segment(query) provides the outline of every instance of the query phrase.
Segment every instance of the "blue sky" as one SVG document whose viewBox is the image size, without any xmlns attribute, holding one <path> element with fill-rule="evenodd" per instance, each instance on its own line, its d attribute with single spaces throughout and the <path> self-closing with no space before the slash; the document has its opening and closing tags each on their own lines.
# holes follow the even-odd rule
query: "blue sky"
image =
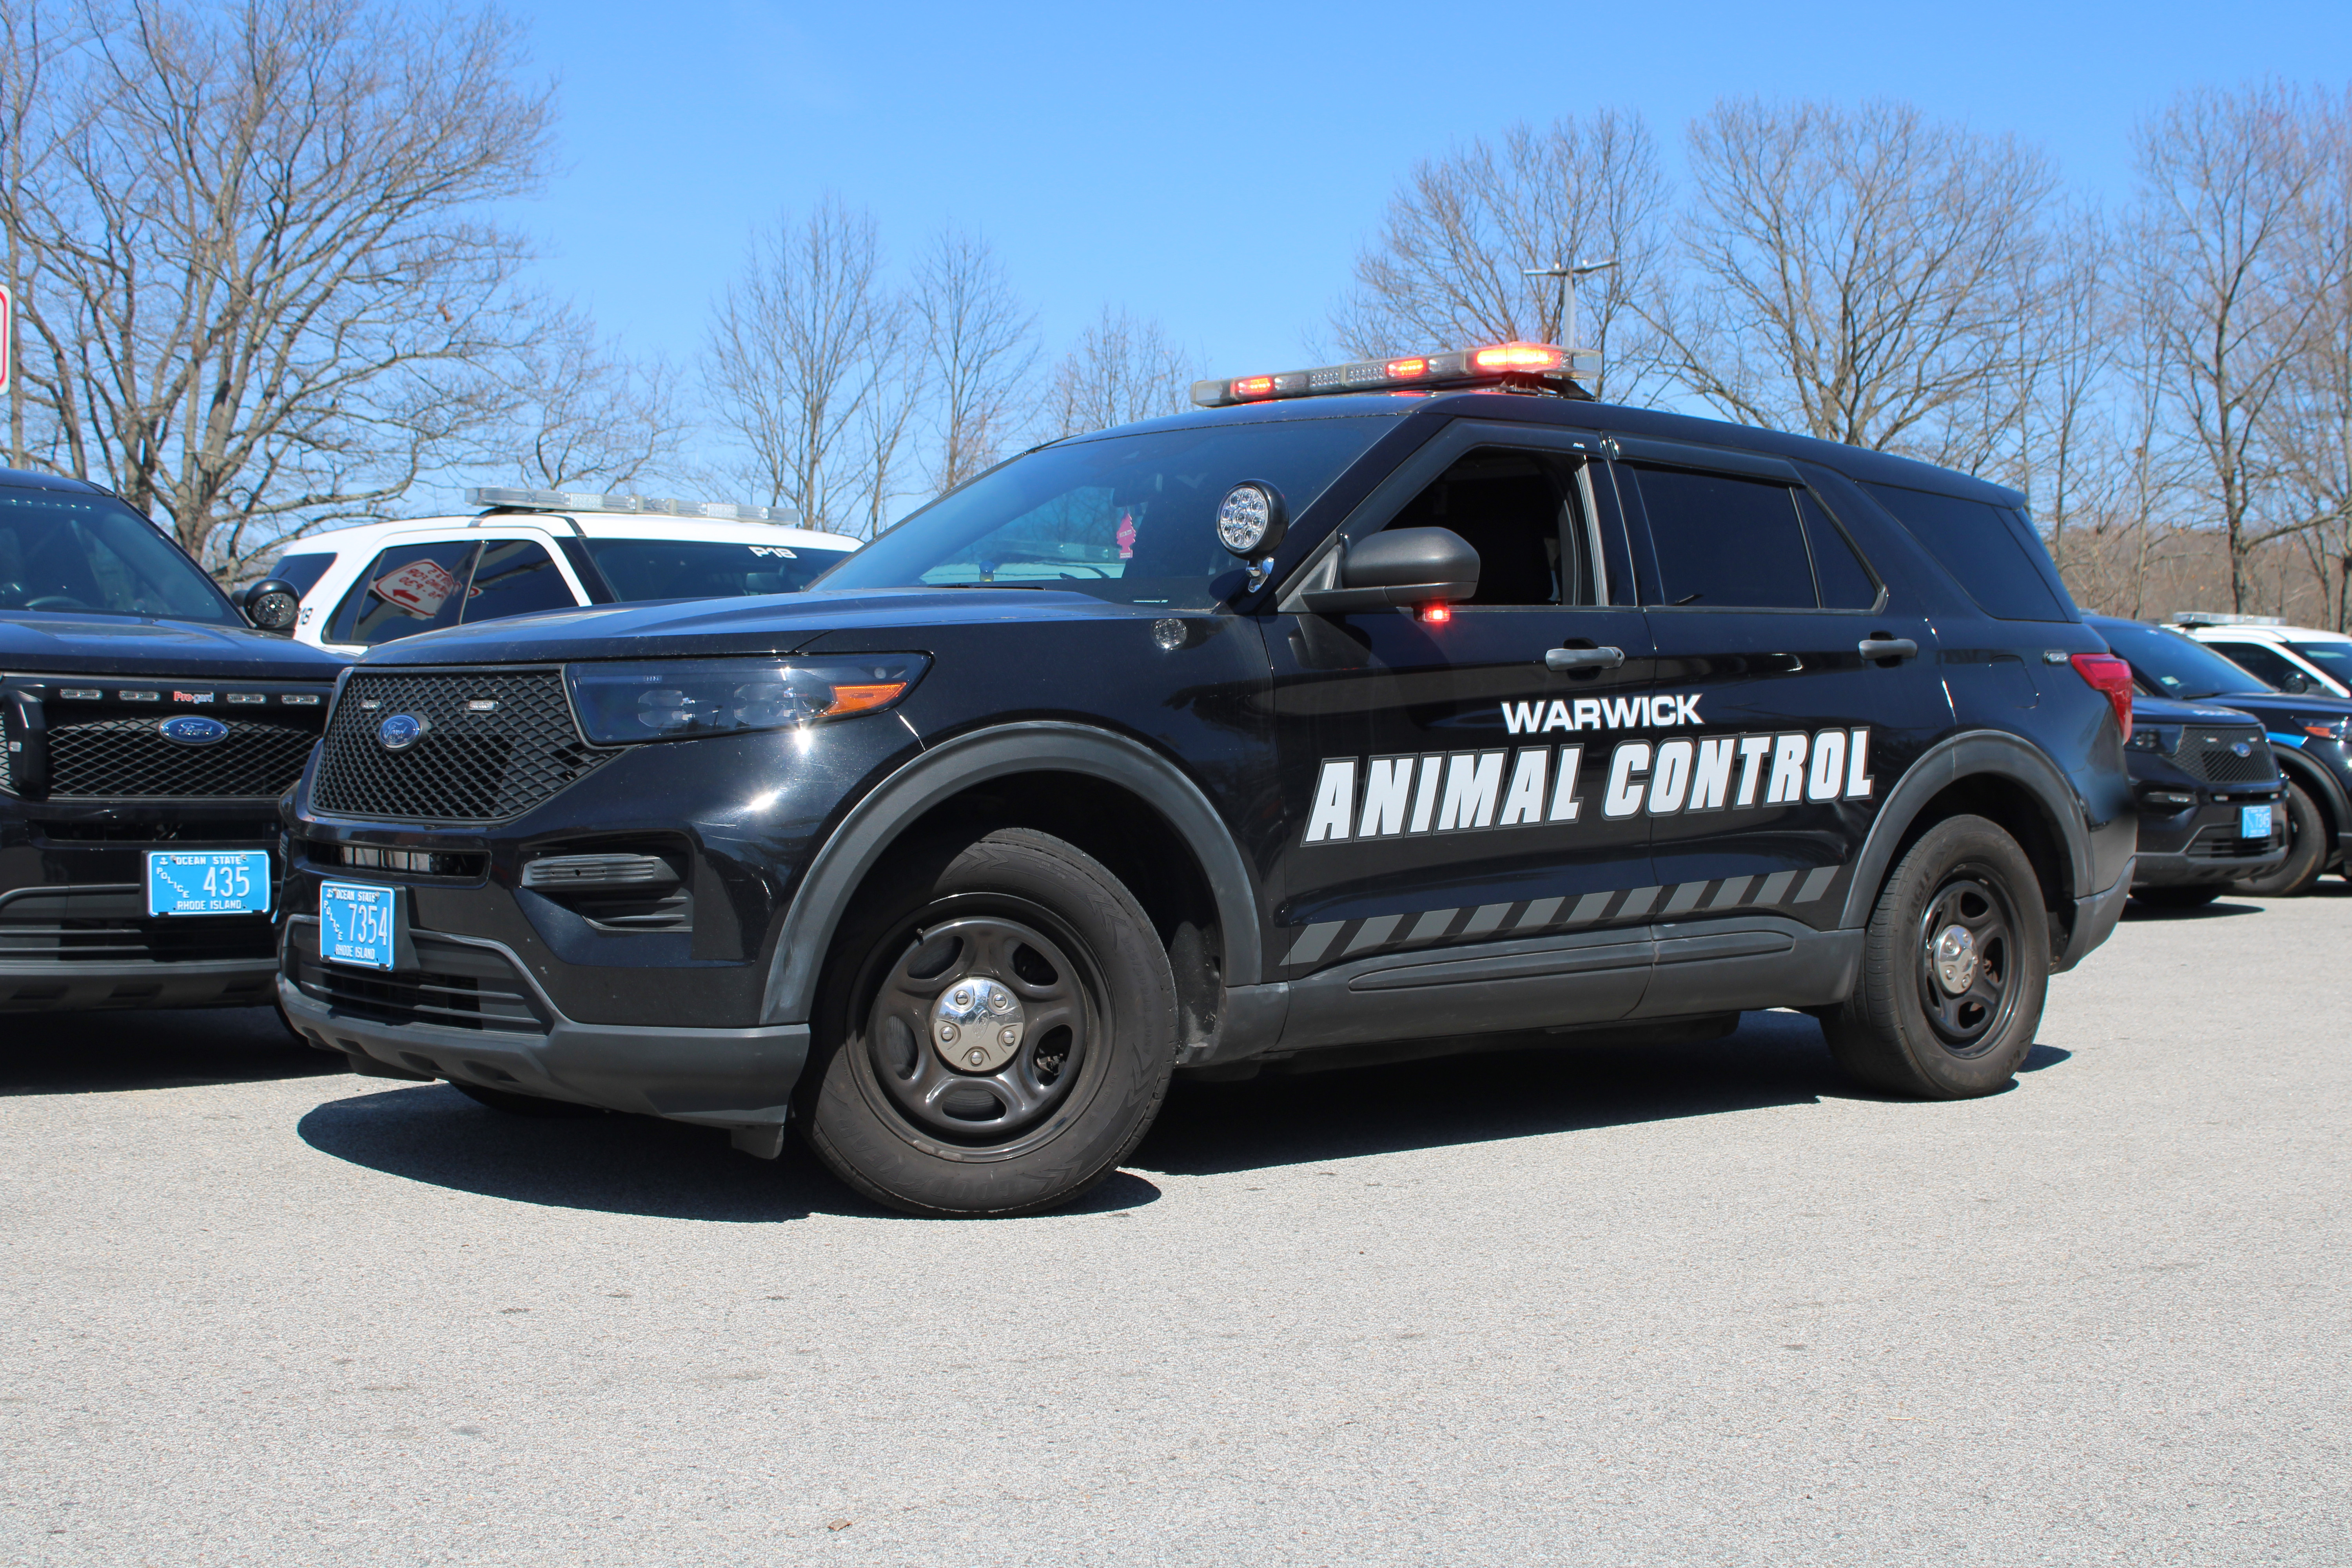
<svg viewBox="0 0 2352 1568">
<path fill-rule="evenodd" d="M 895 255 L 905 258 L 950 220 L 986 233 L 1036 309 L 1050 349 L 1109 302 L 1156 318 L 1217 374 L 1302 364 L 1395 182 L 1414 160 L 1508 125 L 1607 104 L 1641 110 L 1674 158 L 1685 121 L 1720 96 L 1906 98 L 1937 114 L 2040 142 L 2079 189 L 2116 200 L 2129 193 L 2131 125 L 2180 86 L 2276 73 L 2340 85 L 2352 72 L 2352 6 L 2347 4 L 1834 5 L 1475 4 L 897 5 L 775 4 L 763 0 L 581 0 L 524 4 L 536 67 L 560 79 L 564 171 L 541 201 L 510 216 L 541 237 L 545 282 L 581 300 L 635 352 L 692 356 L 710 298 L 739 265 L 751 226 L 832 190 L 874 212 Z"/>
</svg>

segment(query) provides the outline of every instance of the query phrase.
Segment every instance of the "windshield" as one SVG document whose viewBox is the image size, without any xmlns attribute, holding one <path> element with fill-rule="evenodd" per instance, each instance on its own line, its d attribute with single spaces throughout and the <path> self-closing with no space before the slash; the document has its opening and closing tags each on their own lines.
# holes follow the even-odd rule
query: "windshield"
<svg viewBox="0 0 2352 1568">
<path fill-rule="evenodd" d="M 2340 685 L 2352 689 L 2352 643 L 2305 643 L 2288 644 L 2294 651 Z"/>
<path fill-rule="evenodd" d="M 242 624 L 241 617 L 207 576 L 151 523 L 112 496 L 0 486 L 0 609 L 152 616 L 222 624 Z"/>
<path fill-rule="evenodd" d="M 2095 626 L 2115 653 L 2129 663 L 2137 680 L 2154 693 L 2169 698 L 2193 700 L 2231 693 L 2263 693 L 2275 689 L 2228 658 L 2176 632 L 2139 623 L 2101 620 Z"/>
<path fill-rule="evenodd" d="M 1353 416 L 1191 427 L 1062 443 L 1014 459 L 908 518 L 824 579 L 824 589 L 910 586 L 1048 586 L 1126 604 L 1205 609 L 1232 595 L 1243 582 L 1243 564 L 1221 545 L 1213 527 L 1217 509 L 1230 488 L 1246 479 L 1273 485 L 1295 520 L 1358 457 L 1392 426 L 1384 417 Z"/>
<path fill-rule="evenodd" d="M 766 544 L 637 539 L 588 539 L 584 546 L 618 600 L 635 601 L 756 595 L 797 591 L 845 558 L 849 552 L 799 544 Z"/>
</svg>

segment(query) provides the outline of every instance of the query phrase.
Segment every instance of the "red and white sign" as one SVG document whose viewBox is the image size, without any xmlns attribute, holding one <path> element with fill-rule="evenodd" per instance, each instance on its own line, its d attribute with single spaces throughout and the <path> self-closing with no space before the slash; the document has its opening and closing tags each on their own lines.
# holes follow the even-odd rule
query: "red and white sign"
<svg viewBox="0 0 2352 1568">
<path fill-rule="evenodd" d="M 449 597 L 457 593 L 460 584 L 453 574 L 428 558 L 408 563 L 372 582 L 371 593 L 416 616 L 428 619 L 437 616 Z"/>
</svg>

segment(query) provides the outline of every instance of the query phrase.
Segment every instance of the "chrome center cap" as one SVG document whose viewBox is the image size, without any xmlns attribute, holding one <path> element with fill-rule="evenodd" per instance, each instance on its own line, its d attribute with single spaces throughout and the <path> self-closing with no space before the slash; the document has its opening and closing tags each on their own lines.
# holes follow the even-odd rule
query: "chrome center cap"
<svg viewBox="0 0 2352 1568">
<path fill-rule="evenodd" d="M 954 983 L 938 997 L 931 1010 L 931 1042 L 943 1063 L 965 1073 L 989 1073 L 1003 1068 L 1018 1051 L 1026 1027 L 1025 1013 L 1017 996 L 999 982 L 982 977 L 967 977 Z"/>
<path fill-rule="evenodd" d="M 1946 928 L 1935 940 L 1931 948 L 1931 960 L 1938 983 L 1948 994 L 1958 995 L 1966 992 L 1974 982 L 1979 963 L 1979 954 L 1971 933 L 1964 928 L 1954 925 Z"/>
</svg>

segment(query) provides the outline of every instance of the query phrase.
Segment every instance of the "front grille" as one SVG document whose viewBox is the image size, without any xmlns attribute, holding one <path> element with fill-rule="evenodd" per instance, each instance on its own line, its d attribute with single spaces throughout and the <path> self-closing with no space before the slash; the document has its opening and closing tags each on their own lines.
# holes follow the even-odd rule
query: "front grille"
<svg viewBox="0 0 2352 1568">
<path fill-rule="evenodd" d="M 2184 731 L 2173 759 L 2177 765 L 2193 778 L 2214 784 L 2240 784 L 2270 782 L 2277 777 L 2275 763 L 2259 731 L 2213 731 L 2191 728 Z M 2250 754 L 2241 757 L 2230 749 L 2232 743 L 2248 743 Z"/>
<path fill-rule="evenodd" d="M 315 735 L 298 724 L 238 719 L 226 721 L 228 733 L 216 742 L 193 746 L 172 741 L 159 731 L 157 718 L 143 717 L 88 720 L 55 725 L 47 731 L 51 799 L 276 797 L 296 784 Z"/>
<path fill-rule="evenodd" d="M 478 823 L 507 820 L 530 809 L 609 761 L 616 752 L 590 748 L 578 733 L 559 670 L 490 672 L 352 673 L 331 715 L 311 804 L 324 814 L 380 819 Z M 377 738 L 383 721 L 403 713 L 422 721 L 422 733 L 403 751 L 388 751 Z"/>
<path fill-rule="evenodd" d="M 0 921 L 0 961 L 32 961 L 65 963 L 160 963 L 271 959 L 275 951 L 270 920 L 265 915 L 130 919 L 69 919 L 41 921 Z"/>
<path fill-rule="evenodd" d="M 495 1032 L 541 1034 L 550 1026 L 533 993 L 504 956 L 490 949 L 443 940 L 424 932 L 411 933 L 417 969 L 383 972 L 326 963 L 318 958 L 319 929 L 316 920 L 295 920 L 288 933 L 287 970 L 303 994 L 350 1015 L 386 1023 Z"/>
<path fill-rule="evenodd" d="M 424 850 L 312 841 L 307 845 L 308 858 L 315 864 L 423 875 L 478 879 L 487 875 L 488 856 L 481 852 Z"/>
<path fill-rule="evenodd" d="M 2223 860 L 2261 858 L 2281 845 L 2284 833 L 2281 813 L 2274 813 L 2273 833 L 2266 837 L 2247 839 L 2239 837 L 2234 827 L 2225 825 L 2217 825 L 2200 830 L 2186 847 L 2185 854 L 2193 859 Z"/>
</svg>

